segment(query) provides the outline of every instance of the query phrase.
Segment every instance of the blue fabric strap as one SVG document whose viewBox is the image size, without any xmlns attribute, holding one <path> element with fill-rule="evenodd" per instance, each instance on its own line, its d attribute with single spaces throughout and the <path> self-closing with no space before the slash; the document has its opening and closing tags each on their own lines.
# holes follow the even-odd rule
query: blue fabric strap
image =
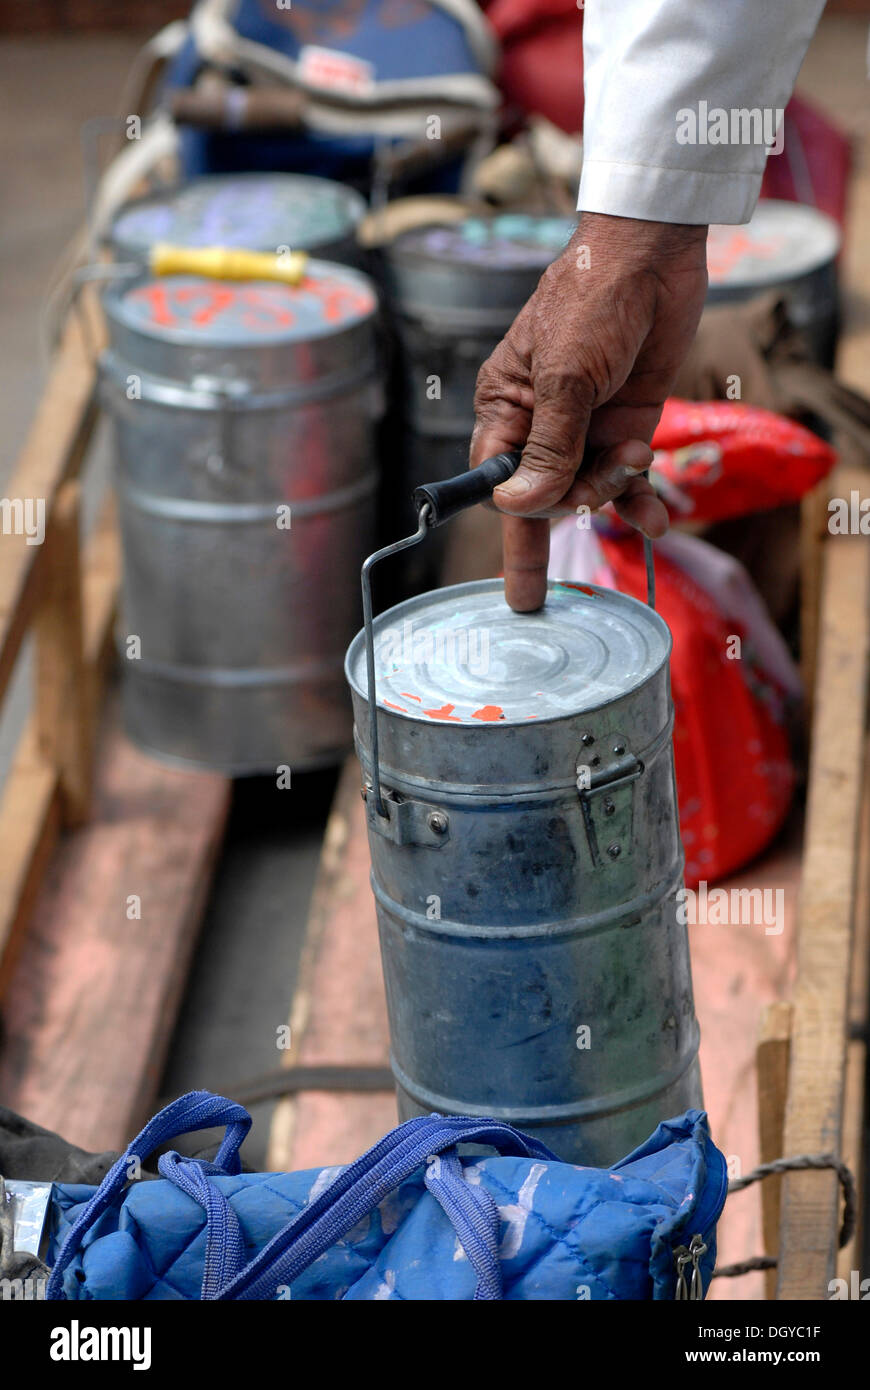
<svg viewBox="0 0 870 1390">
<path fill-rule="evenodd" d="M 207 1236 L 201 1296 L 202 1300 L 273 1299 L 279 1284 L 289 1284 L 421 1166 L 427 1164 L 425 1183 L 452 1223 L 477 1277 L 476 1299 L 493 1300 L 503 1297 L 498 1255 L 499 1211 L 485 1190 L 467 1183 L 454 1146 L 463 1143 L 486 1144 L 507 1155 L 553 1160 L 556 1156 L 544 1145 L 501 1121 L 432 1115 L 411 1120 L 393 1130 L 347 1168 L 244 1266 L 244 1239 L 237 1216 L 210 1177 L 240 1174 L 239 1148 L 252 1123 L 246 1111 L 234 1103 L 203 1091 L 182 1096 L 154 1117 L 112 1167 L 67 1234 L 46 1287 L 46 1299 L 64 1299 L 63 1276 L 88 1231 L 127 1185 L 133 1160 L 143 1161 L 159 1146 L 182 1133 L 223 1124 L 227 1129 L 214 1163 L 186 1158 L 172 1152 L 160 1156 L 159 1171 L 201 1206 L 206 1214 Z"/>
<path fill-rule="evenodd" d="M 433 1115 L 408 1121 L 396 1128 L 346 1169 L 312 1202 L 284 1227 L 217 1296 L 223 1300 L 272 1300 L 279 1284 L 289 1285 L 325 1251 L 338 1241 L 431 1156 L 462 1143 L 485 1143 L 508 1155 L 556 1160 L 547 1147 L 499 1120 L 481 1120 Z M 469 1226 L 476 1227 L 464 1199 L 460 1202 L 452 1188 L 455 1206 L 462 1206 Z M 493 1286 L 488 1278 L 486 1288 Z"/>
<path fill-rule="evenodd" d="M 245 1244 L 238 1218 L 221 1191 L 209 1179 L 209 1170 L 216 1176 L 222 1172 L 217 1166 L 198 1160 L 185 1158 L 173 1151 L 160 1156 L 158 1167 L 162 1176 L 172 1182 L 200 1205 L 205 1210 L 207 1225 L 207 1239 L 201 1295 L 202 1300 L 215 1299 L 226 1282 L 238 1276 L 245 1263 Z"/>
<path fill-rule="evenodd" d="M 131 1168 L 139 1165 L 159 1147 L 179 1135 L 205 1128 L 226 1125 L 226 1132 L 213 1164 L 199 1165 L 212 1171 L 233 1176 L 241 1172 L 239 1149 L 251 1126 L 251 1118 L 243 1108 L 235 1103 L 206 1091 L 189 1092 L 170 1104 L 153 1117 L 114 1164 L 67 1234 L 46 1285 L 46 1300 L 64 1300 L 63 1275 L 78 1250 L 87 1232 L 123 1191 L 131 1178 Z M 215 1254 L 212 1267 L 221 1267 L 221 1262 Z M 182 1160 L 191 1166 L 198 1160 Z M 233 1266 L 230 1256 L 228 1270 Z"/>
<path fill-rule="evenodd" d="M 465 1180 L 464 1169 L 455 1151 L 449 1150 L 442 1154 L 431 1156 L 425 1171 L 425 1186 L 439 1203 L 456 1231 L 458 1239 L 477 1276 L 475 1300 L 501 1300 L 503 1296 L 501 1269 L 498 1257 L 500 1218 L 498 1208 L 492 1196 L 480 1186 L 473 1186 Z"/>
</svg>

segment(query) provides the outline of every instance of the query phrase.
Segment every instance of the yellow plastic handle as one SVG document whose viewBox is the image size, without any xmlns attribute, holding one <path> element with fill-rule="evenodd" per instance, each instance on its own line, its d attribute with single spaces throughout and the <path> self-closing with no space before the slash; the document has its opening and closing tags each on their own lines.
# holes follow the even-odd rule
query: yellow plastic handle
<svg viewBox="0 0 870 1390">
<path fill-rule="evenodd" d="M 277 254 L 222 247 L 191 248 L 165 243 L 156 243 L 150 251 L 150 268 L 156 275 L 193 274 L 215 279 L 244 281 L 255 280 L 269 280 L 297 286 L 304 277 L 308 259 L 307 253 L 300 251 Z"/>
</svg>

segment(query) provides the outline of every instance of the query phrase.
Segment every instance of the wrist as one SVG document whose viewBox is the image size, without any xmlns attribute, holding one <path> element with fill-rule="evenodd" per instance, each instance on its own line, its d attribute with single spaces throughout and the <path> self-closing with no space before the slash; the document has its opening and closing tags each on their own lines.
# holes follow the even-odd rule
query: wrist
<svg viewBox="0 0 870 1390">
<path fill-rule="evenodd" d="M 577 230 L 572 237 L 572 243 L 607 246 L 611 254 L 623 251 L 629 256 L 643 258 L 650 255 L 658 258 L 695 252 L 704 255 L 708 228 L 706 224 L 671 223 L 630 218 L 594 212 L 582 212 Z"/>
</svg>

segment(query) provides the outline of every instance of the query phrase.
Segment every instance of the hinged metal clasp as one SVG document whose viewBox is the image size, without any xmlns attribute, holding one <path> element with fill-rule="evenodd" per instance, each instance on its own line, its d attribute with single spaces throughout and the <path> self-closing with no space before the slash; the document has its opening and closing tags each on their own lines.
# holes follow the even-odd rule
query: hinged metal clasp
<svg viewBox="0 0 870 1390">
<path fill-rule="evenodd" d="M 216 416 L 218 438 L 217 451 L 208 455 L 206 465 L 210 473 L 220 473 L 231 463 L 236 464 L 235 452 L 233 446 L 233 413 L 244 406 L 245 400 L 251 393 L 249 383 L 212 374 L 200 374 L 192 378 L 193 389 L 213 398 L 213 406 Z"/>
<path fill-rule="evenodd" d="M 634 783 L 644 771 L 644 765 L 627 747 L 626 741 L 619 735 L 611 735 L 606 742 L 611 761 L 602 764 L 602 753 L 592 752 L 595 739 L 590 733 L 582 736 L 583 751 L 576 762 L 577 785 L 590 857 L 594 868 L 609 860 L 613 861 L 631 856 L 633 844 Z"/>
<path fill-rule="evenodd" d="M 449 818 L 446 812 L 434 807 L 429 803 L 404 798 L 399 793 L 382 787 L 382 805 L 385 815 L 379 812 L 370 784 L 366 783 L 362 790 L 366 803 L 368 824 L 375 831 L 396 844 L 436 848 L 441 848 L 450 838 Z"/>
</svg>

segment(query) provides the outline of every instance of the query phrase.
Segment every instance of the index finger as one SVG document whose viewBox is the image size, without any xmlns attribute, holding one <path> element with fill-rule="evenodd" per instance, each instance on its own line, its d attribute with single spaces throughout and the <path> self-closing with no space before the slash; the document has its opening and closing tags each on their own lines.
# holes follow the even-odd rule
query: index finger
<svg viewBox="0 0 870 1390">
<path fill-rule="evenodd" d="M 502 512 L 502 549 L 506 601 L 515 612 L 529 612 L 538 610 L 545 602 L 549 551 L 549 521 L 508 515 Z M 470 465 L 473 469 L 487 458 L 522 447 L 528 433 L 529 415 L 527 410 L 502 400 L 497 416 L 478 420 L 473 431 L 470 450 Z"/>
<path fill-rule="evenodd" d="M 515 612 L 530 612 L 538 610 L 546 599 L 550 524 L 548 520 L 510 516 L 502 513 L 502 535 L 505 593 L 507 603 Z"/>
</svg>

